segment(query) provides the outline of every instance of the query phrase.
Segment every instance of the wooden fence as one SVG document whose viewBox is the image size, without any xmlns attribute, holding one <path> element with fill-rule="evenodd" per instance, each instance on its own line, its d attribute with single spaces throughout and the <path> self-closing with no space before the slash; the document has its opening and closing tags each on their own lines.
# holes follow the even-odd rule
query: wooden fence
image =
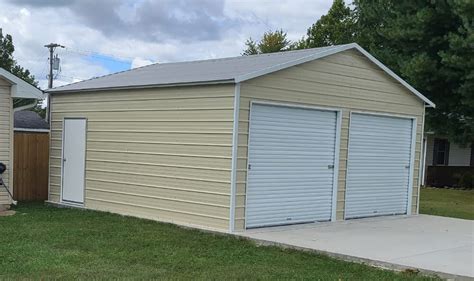
<svg viewBox="0 0 474 281">
<path fill-rule="evenodd" d="M 14 182 L 13 195 L 15 200 L 22 201 L 42 201 L 48 199 L 49 149 L 49 132 L 37 132 L 15 131 L 14 136 Z"/>
</svg>

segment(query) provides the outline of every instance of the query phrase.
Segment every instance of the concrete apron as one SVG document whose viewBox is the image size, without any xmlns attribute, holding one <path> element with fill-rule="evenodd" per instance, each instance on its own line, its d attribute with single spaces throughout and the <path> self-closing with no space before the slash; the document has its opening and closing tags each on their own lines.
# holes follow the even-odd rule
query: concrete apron
<svg viewBox="0 0 474 281">
<path fill-rule="evenodd" d="M 335 222 L 317 223 L 255 229 L 234 233 L 238 236 L 253 240 L 258 244 L 271 245 L 320 253 L 343 260 L 367 264 L 373 266 L 399 271 L 417 271 L 429 275 L 436 275 L 446 279 L 465 280 L 474 280 L 474 221 L 424 215 L 417 216 L 404 216 L 382 217 Z"/>
</svg>

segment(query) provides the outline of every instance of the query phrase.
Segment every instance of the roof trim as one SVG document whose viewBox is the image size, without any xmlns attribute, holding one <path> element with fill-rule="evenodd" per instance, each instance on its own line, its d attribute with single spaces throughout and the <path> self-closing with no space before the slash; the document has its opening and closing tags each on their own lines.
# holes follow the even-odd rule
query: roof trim
<svg viewBox="0 0 474 281">
<path fill-rule="evenodd" d="M 271 73 L 294 66 L 315 60 L 344 51 L 351 49 L 355 49 L 360 52 L 379 67 L 385 72 L 404 86 L 410 91 L 432 108 L 437 106 L 431 101 L 410 85 L 378 60 L 356 43 L 350 43 L 352 44 L 341 45 L 335 48 L 311 55 L 292 61 L 280 64 L 267 68 L 246 74 L 235 78 L 235 82 L 238 83 Z"/>
<path fill-rule="evenodd" d="M 140 85 L 124 86 L 118 87 L 96 88 L 90 88 L 82 89 L 74 90 L 76 89 L 68 90 L 60 90 L 59 88 L 46 90 L 45 92 L 51 94 L 71 93 L 80 92 L 106 91 L 115 90 L 139 89 L 162 88 L 170 87 L 191 86 L 215 85 L 218 84 L 235 84 L 234 79 L 229 79 L 225 80 L 216 80 L 208 81 L 192 82 L 178 83 L 160 84 Z"/>
<path fill-rule="evenodd" d="M 83 92 L 102 91 L 115 90 L 138 89 L 185 86 L 206 85 L 232 83 L 236 84 L 245 81 L 291 67 L 341 52 L 351 49 L 356 49 L 385 72 L 387 74 L 393 78 L 424 102 L 426 106 L 435 108 L 435 104 L 406 82 L 355 42 L 350 44 L 332 46 L 325 50 L 290 61 L 278 64 L 241 75 L 232 77 L 224 80 L 218 80 L 198 81 L 158 84 L 140 85 L 136 85 L 112 87 L 102 87 L 64 90 L 60 89 L 64 86 L 47 90 L 45 91 L 48 93 L 60 93 Z"/>
<path fill-rule="evenodd" d="M 13 98 L 22 98 L 39 99 L 43 99 L 44 95 L 43 91 L 26 82 L 18 77 L 2 68 L 0 68 L 0 77 L 2 77 L 12 84 L 12 92 L 11 94 Z"/>
<path fill-rule="evenodd" d="M 437 107 L 434 103 L 418 91 L 404 80 L 392 71 L 378 60 L 356 43 L 352 43 L 351 45 L 354 45 L 354 49 L 355 48 L 363 54 L 370 60 L 392 77 L 399 82 L 414 94 L 422 100 L 428 105 L 433 108 Z"/>
</svg>

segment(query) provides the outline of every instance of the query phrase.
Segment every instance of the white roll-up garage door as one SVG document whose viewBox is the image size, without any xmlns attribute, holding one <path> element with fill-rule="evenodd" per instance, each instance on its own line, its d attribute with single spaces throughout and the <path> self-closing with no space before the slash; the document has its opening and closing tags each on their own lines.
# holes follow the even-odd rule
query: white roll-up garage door
<svg viewBox="0 0 474 281">
<path fill-rule="evenodd" d="M 257 104 L 253 104 L 251 109 L 249 147 L 249 162 L 246 197 L 246 228 L 330 220 L 332 213 L 333 183 L 334 177 L 337 113 L 333 111 L 326 111 L 289 107 Z"/>
<path fill-rule="evenodd" d="M 413 119 L 351 113 L 346 184 L 345 211 L 345 219 L 383 215 L 406 214 L 410 203 L 409 196 L 410 183 L 409 183 L 412 152 Z"/>
</svg>

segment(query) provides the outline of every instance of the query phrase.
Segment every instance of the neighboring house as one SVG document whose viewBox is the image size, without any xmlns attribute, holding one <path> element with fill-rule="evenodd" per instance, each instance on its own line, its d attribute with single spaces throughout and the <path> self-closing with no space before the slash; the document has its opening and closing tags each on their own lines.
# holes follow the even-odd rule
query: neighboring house
<svg viewBox="0 0 474 281">
<path fill-rule="evenodd" d="M 14 131 L 24 131 L 33 132 L 37 131 L 42 132 L 49 132 L 49 124 L 37 113 L 33 111 L 25 110 L 20 111 L 14 111 Z"/>
<path fill-rule="evenodd" d="M 418 213 L 420 160 L 425 106 L 435 105 L 356 44 L 348 44 L 314 49 L 190 62 L 156 64 L 51 89 L 51 142 L 49 202 L 57 204 L 100 210 L 223 231 L 242 231 L 248 228 L 320 221 L 330 221 L 374 216 Z"/>
<path fill-rule="evenodd" d="M 450 141 L 446 138 L 442 136 L 438 136 L 431 133 L 426 133 L 426 173 L 424 185 L 431 186 L 442 187 L 446 186 L 453 187 L 465 187 L 467 178 L 469 175 L 474 176 L 474 154 L 473 143 L 464 147 Z"/>
<path fill-rule="evenodd" d="M 14 153 L 13 148 L 13 98 L 20 98 L 39 99 L 43 98 L 43 92 L 35 87 L 26 82 L 0 67 L 0 162 L 1 162 L 7 165 L 7 171 L 2 176 L 3 179 L 6 185 L 12 190 L 14 189 L 13 176 L 13 157 Z M 8 196 L 6 190 L 0 186 L 0 205 L 7 205 L 11 204 L 11 200 Z"/>
</svg>

